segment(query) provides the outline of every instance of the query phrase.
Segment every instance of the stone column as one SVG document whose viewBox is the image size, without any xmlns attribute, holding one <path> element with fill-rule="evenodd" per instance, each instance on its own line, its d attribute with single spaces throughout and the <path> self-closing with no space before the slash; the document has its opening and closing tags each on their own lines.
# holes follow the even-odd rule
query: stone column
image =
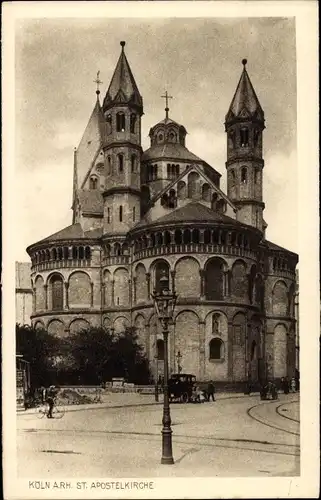
<svg viewBox="0 0 321 500">
<path fill-rule="evenodd" d="M 203 299 L 205 298 L 205 273 L 204 269 L 200 269 L 199 274 L 200 272 L 200 298 Z"/>
<path fill-rule="evenodd" d="M 137 292 L 136 288 L 137 284 L 137 278 L 135 277 L 133 277 L 133 281 L 132 294 L 132 299 L 134 304 L 136 304 L 137 299 L 137 295 L 136 291 Z"/>
<path fill-rule="evenodd" d="M 228 371 L 227 369 L 228 377 L 228 381 L 233 381 L 233 325 L 232 321 L 228 321 L 228 338 L 227 342 L 228 346 Z"/>
<path fill-rule="evenodd" d="M 147 289 L 147 299 L 150 300 L 150 296 L 151 292 L 150 287 L 150 273 L 146 273 Z"/>
<path fill-rule="evenodd" d="M 199 240 L 200 244 L 204 244 L 204 231 L 205 231 L 204 229 L 200 229 L 199 231 L 199 235 L 200 239 Z"/>
<path fill-rule="evenodd" d="M 200 380 L 205 380 L 206 370 L 205 347 L 205 321 L 200 321 L 199 324 L 199 376 Z"/>
<path fill-rule="evenodd" d="M 48 285 L 44 285 L 45 299 L 45 309 L 47 312 L 48 308 Z"/>
<path fill-rule="evenodd" d="M 113 306 L 115 305 L 114 298 L 115 300 L 114 293 L 114 289 L 115 281 L 113 280 L 111 280 L 111 305 Z"/>
<path fill-rule="evenodd" d="M 91 287 L 91 309 L 94 305 L 94 283 L 92 282 L 90 283 Z"/>
<path fill-rule="evenodd" d="M 128 296 L 129 306 L 133 305 L 132 304 L 132 281 L 130 278 L 128 281 Z"/>
<path fill-rule="evenodd" d="M 174 270 L 175 271 L 170 271 L 171 275 L 172 285 L 172 292 L 175 292 L 175 277 L 176 271 Z"/>
<path fill-rule="evenodd" d="M 170 242 L 171 244 L 175 244 L 175 232 L 174 230 L 170 230 Z"/>
<path fill-rule="evenodd" d="M 220 229 L 218 232 L 218 244 L 221 245 L 222 243 L 221 234 L 222 236 L 222 232 Z"/>
<path fill-rule="evenodd" d="M 101 303 L 103 307 L 106 305 L 105 297 L 105 293 L 106 285 L 105 283 L 102 283 L 101 288 L 102 297 L 101 298 Z"/>
<path fill-rule="evenodd" d="M 69 283 L 67 282 L 64 283 L 65 287 L 65 292 L 64 303 L 64 307 L 65 309 L 69 309 L 69 295 L 68 293 Z"/>
</svg>

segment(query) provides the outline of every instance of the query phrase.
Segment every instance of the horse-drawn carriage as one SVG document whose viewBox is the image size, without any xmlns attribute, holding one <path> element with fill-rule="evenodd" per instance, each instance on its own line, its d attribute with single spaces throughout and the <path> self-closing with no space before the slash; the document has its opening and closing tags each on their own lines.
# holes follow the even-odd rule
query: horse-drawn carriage
<svg viewBox="0 0 321 500">
<path fill-rule="evenodd" d="M 171 402 L 175 401 L 185 403 L 192 401 L 193 389 L 196 383 L 196 376 L 191 374 L 185 374 L 179 373 L 181 374 L 173 374 L 170 378 L 168 382 L 169 397 Z"/>
</svg>

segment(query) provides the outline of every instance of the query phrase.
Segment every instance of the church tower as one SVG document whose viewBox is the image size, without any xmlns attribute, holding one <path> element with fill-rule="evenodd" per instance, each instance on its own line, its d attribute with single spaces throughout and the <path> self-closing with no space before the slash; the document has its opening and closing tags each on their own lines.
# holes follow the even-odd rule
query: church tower
<svg viewBox="0 0 321 500">
<path fill-rule="evenodd" d="M 263 173 L 264 162 L 263 157 L 263 142 L 262 138 L 264 127 L 264 113 L 255 92 L 246 69 L 247 59 L 242 59 L 243 70 L 234 96 L 225 119 L 225 130 L 227 134 L 227 160 L 226 164 L 227 174 L 227 194 L 237 208 L 237 220 L 244 223 L 255 227 L 263 232 L 265 224 L 263 217 L 264 204 L 262 197 Z"/>
<path fill-rule="evenodd" d="M 141 117 L 143 113 L 143 101 L 138 89 L 124 51 L 125 42 L 121 41 L 121 53 L 103 103 L 102 109 L 104 117 L 103 134 L 103 144 L 105 167 L 105 189 L 103 193 L 104 201 L 104 233 L 123 234 L 128 232 L 140 219 L 140 167 L 142 150 L 141 145 Z"/>
</svg>

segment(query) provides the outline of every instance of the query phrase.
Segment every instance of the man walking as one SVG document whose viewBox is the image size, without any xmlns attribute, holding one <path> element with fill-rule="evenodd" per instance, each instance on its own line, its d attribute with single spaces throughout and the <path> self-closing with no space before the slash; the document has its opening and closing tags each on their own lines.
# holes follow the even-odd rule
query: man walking
<svg viewBox="0 0 321 500">
<path fill-rule="evenodd" d="M 215 401 L 215 387 L 213 381 L 210 381 L 208 385 L 207 393 L 208 397 L 208 403 L 210 400 L 211 397 L 213 402 Z"/>
<path fill-rule="evenodd" d="M 57 390 L 56 389 L 52 384 L 46 392 L 46 401 L 48 405 L 47 419 L 48 418 L 53 418 L 52 412 L 54 407 L 54 400 L 57 394 Z"/>
</svg>

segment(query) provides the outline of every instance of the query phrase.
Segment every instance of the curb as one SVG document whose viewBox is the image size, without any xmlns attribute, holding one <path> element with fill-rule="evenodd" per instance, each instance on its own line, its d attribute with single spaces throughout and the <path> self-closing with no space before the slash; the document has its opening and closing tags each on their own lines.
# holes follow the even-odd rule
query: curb
<svg viewBox="0 0 321 500">
<path fill-rule="evenodd" d="M 84 411 L 89 410 L 112 409 L 131 408 L 135 407 L 154 406 L 158 406 L 163 404 L 163 402 L 158 402 L 154 401 L 156 402 L 144 403 L 118 404 L 116 405 L 108 405 L 108 403 L 102 403 L 98 406 L 94 403 L 87 407 L 80 405 L 64 405 L 66 413 L 67 412 Z M 229 399 L 239 399 L 245 397 L 252 397 L 259 396 L 259 393 L 253 393 L 249 395 L 245 395 L 240 393 L 230 396 L 222 397 L 218 397 L 215 401 L 223 401 Z M 29 409 L 33 411 L 21 409 L 16 410 L 17 415 L 32 415 L 36 413 L 35 409 Z"/>
</svg>

